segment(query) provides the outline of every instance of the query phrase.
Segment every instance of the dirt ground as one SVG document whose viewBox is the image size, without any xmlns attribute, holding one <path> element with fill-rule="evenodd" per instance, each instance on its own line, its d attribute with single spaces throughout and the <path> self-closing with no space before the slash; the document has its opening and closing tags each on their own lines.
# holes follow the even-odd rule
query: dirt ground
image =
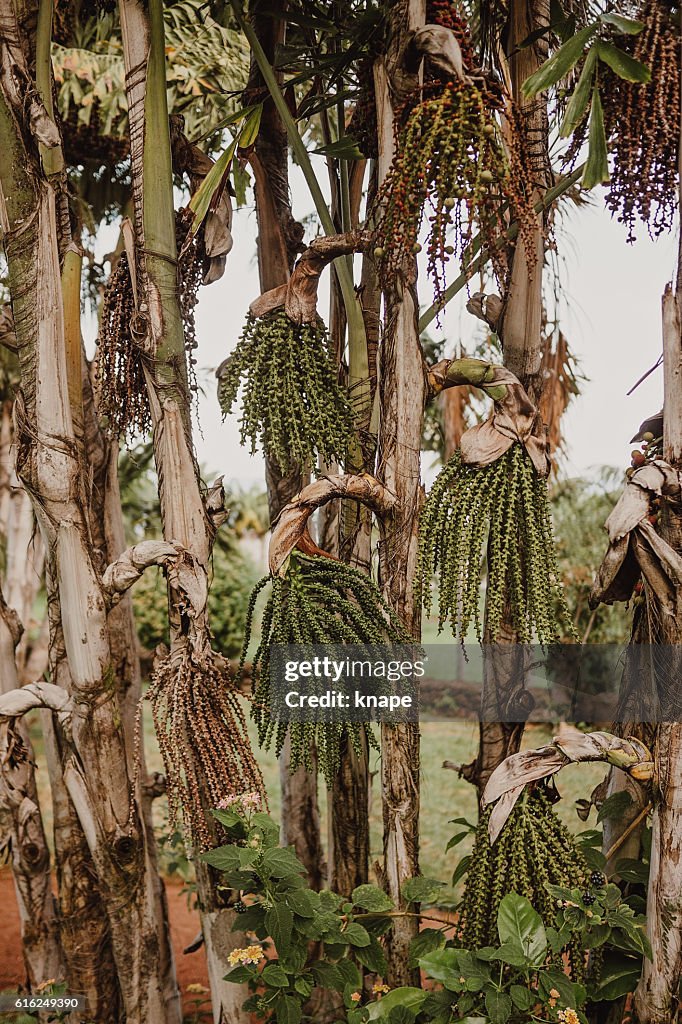
<svg viewBox="0 0 682 1024">
<path fill-rule="evenodd" d="M 192 1009 L 191 1001 L 197 997 L 187 993 L 187 986 L 193 984 L 208 985 L 206 963 L 203 949 L 188 955 L 183 954 L 182 950 L 193 941 L 200 929 L 198 914 L 187 907 L 187 895 L 181 892 L 181 882 L 167 879 L 166 883 L 172 938 L 175 954 L 178 978 L 186 1010 Z M 21 949 L 19 918 L 12 876 L 8 868 L 0 871 L 0 991 L 15 988 L 24 981 L 24 970 Z"/>
</svg>

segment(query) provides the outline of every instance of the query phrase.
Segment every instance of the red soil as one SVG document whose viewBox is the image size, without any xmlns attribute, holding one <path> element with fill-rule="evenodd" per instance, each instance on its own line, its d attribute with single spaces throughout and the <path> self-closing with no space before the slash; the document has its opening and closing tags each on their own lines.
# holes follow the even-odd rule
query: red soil
<svg viewBox="0 0 682 1024">
<path fill-rule="evenodd" d="M 193 942 L 200 929 L 199 914 L 187 907 L 187 895 L 181 892 L 181 883 L 167 879 L 166 884 L 172 940 L 175 953 L 178 980 L 185 1004 L 189 1010 L 189 1002 L 197 996 L 187 995 L 187 986 L 191 984 L 208 985 L 206 963 L 203 948 L 191 954 L 183 955 L 183 949 Z M 0 991 L 15 988 L 23 982 L 25 975 L 21 951 L 20 924 L 11 870 L 0 870 Z"/>
</svg>

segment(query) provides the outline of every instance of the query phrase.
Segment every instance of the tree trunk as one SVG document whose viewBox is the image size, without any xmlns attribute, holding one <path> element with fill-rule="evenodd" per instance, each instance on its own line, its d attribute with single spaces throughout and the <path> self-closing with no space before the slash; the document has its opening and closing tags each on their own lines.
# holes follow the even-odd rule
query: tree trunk
<svg viewBox="0 0 682 1024">
<path fill-rule="evenodd" d="M 253 172 L 258 230 L 258 264 L 261 293 L 276 288 L 288 281 L 303 235 L 303 228 L 293 217 L 290 202 L 287 134 L 272 99 L 266 97 L 254 153 L 251 158 Z M 280 757 L 281 811 L 281 836 L 283 844 L 295 846 L 296 854 L 306 868 L 309 884 L 314 888 L 322 888 L 324 876 L 324 854 L 321 837 L 317 772 L 300 767 L 292 773 L 290 769 L 290 748 L 287 740 Z M 307 482 L 299 466 L 283 475 L 274 461 L 266 457 L 266 483 L 271 524 L 275 521 L 283 509 Z M 272 8 L 260 0 L 251 0 L 249 14 L 255 32 L 270 63 L 274 65 L 276 47 L 284 43 L 286 32 L 285 16 L 274 18 Z M 267 92 L 256 62 L 252 62 L 247 94 Z M 285 7 L 283 3 L 280 14 L 284 15 Z"/>
<path fill-rule="evenodd" d="M 106 907 L 128 1024 L 175 1021 L 165 1004 L 158 974 L 159 939 L 149 878 L 149 853 L 126 765 L 125 742 L 115 695 L 110 688 L 111 654 L 108 641 L 105 598 L 93 560 L 83 508 L 82 472 L 69 399 L 64 315 L 59 262 L 55 191 L 42 175 L 25 115 L 24 97 L 16 88 L 16 67 L 21 69 L 23 80 L 31 81 L 20 47 L 15 11 L 8 0 L 2 6 L 5 47 L 0 103 L 0 128 L 4 142 L 0 156 L 0 179 L 6 223 L 5 244 L 21 370 L 21 393 L 17 400 L 17 470 L 31 496 L 63 610 L 64 638 L 74 699 L 70 750 L 64 764 L 64 780 L 86 835 Z M 46 115 L 40 122 L 42 138 L 55 146 L 56 131 Z"/>
<path fill-rule="evenodd" d="M 678 721 L 666 721 L 666 707 L 662 702 L 662 720 L 657 730 L 654 752 L 657 792 L 652 824 L 652 842 L 647 900 L 647 932 L 653 954 L 653 960 L 644 959 L 642 976 L 635 995 L 635 1007 L 640 1024 L 673 1024 L 679 1020 L 679 994 L 682 970 L 682 724 Z M 678 473 L 682 467 L 682 257 L 678 266 L 677 287 L 667 286 L 663 299 L 663 351 L 664 387 L 663 457 Z M 659 643 L 665 646 L 665 671 L 667 685 L 675 687 L 682 674 L 682 587 L 675 590 L 676 606 L 673 613 L 661 616 Z M 661 535 L 676 552 L 682 551 L 682 512 L 679 492 L 664 504 L 661 520 Z"/>
<path fill-rule="evenodd" d="M 542 272 L 544 256 L 544 216 L 536 214 L 532 251 L 527 253 L 525 240 L 520 235 L 512 254 L 502 317 L 499 328 L 503 351 L 503 362 L 519 379 L 533 401 L 538 402 L 542 383 L 540 372 L 542 357 Z M 531 172 L 529 204 L 537 203 L 551 183 L 551 168 L 548 151 L 548 116 L 544 95 L 529 99 L 523 95 L 522 84 L 547 58 L 547 39 L 542 37 L 527 45 L 523 42 L 533 33 L 549 24 L 549 0 L 511 0 L 509 7 L 507 47 L 509 84 L 512 97 L 519 111 L 523 136 L 521 141 Z M 480 795 L 493 771 L 503 760 L 520 749 L 524 728 L 523 722 L 516 723 L 483 721 L 479 730 L 480 740 L 478 757 L 465 776 L 476 784 Z M 518 675 L 518 658 L 489 650 L 484 656 L 484 691 L 495 693 L 498 706 L 506 706 Z M 517 640 L 508 613 L 503 620 L 499 637 L 493 639 L 486 633 L 483 643 L 516 644 Z"/>
<path fill-rule="evenodd" d="M 22 946 L 29 991 L 35 991 L 36 986 L 51 979 L 64 980 L 64 965 L 60 943 L 59 926 L 51 884 L 50 854 L 43 826 L 34 773 L 34 755 L 27 728 L 21 719 L 0 721 L 0 802 L 9 812 L 10 824 L 11 862 L 21 926 Z M 15 650 L 21 634 L 21 625 L 15 612 L 7 606 L 0 590 L 0 692 L 5 693 L 19 686 L 15 663 Z"/>
<path fill-rule="evenodd" d="M 426 396 L 425 369 L 418 328 L 419 307 L 416 290 L 416 263 L 410 259 L 395 287 L 384 291 L 384 332 L 379 353 L 381 390 L 377 477 L 397 498 L 396 510 L 380 524 L 380 581 L 384 595 L 412 635 L 420 637 L 420 609 L 414 599 L 413 588 L 418 542 L 418 518 L 423 492 L 420 481 L 420 455 L 423 415 Z M 419 726 L 413 723 L 382 727 L 383 884 L 398 910 L 406 908 L 400 889 L 406 879 L 418 874 L 419 770 Z M 425 3 L 421 0 L 396 0 L 389 8 L 389 36 L 386 54 L 376 62 L 374 70 L 378 126 L 378 179 L 380 187 L 389 170 L 394 154 L 394 108 L 420 85 L 416 75 L 407 73 L 401 62 L 407 32 L 425 23 Z M 418 973 L 408 966 L 409 945 L 417 933 L 417 923 L 414 917 L 398 917 L 387 940 L 390 986 L 417 983 Z"/>
</svg>

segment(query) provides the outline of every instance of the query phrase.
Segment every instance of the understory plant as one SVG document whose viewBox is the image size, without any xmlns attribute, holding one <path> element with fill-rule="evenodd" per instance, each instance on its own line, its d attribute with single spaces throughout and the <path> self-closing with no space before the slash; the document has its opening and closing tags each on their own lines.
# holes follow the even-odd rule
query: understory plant
<svg viewBox="0 0 682 1024">
<path fill-rule="evenodd" d="M 310 771 L 314 770 L 310 751 L 316 746 L 319 764 L 329 786 L 339 768 L 341 741 L 346 735 L 355 750 L 360 754 L 363 731 L 367 733 L 370 744 L 376 746 L 376 740 L 366 724 L 349 720 L 348 715 L 340 711 L 338 720 L 329 722 L 310 720 L 303 722 L 290 721 L 279 716 L 271 679 L 271 646 L 277 644 L 302 645 L 357 645 L 366 651 L 373 645 L 410 644 L 412 640 L 371 579 L 361 571 L 330 557 L 306 554 L 299 550 L 293 550 L 282 573 L 264 577 L 254 589 L 249 603 L 240 667 L 243 672 L 251 639 L 254 612 L 258 595 L 269 585 L 271 592 L 263 613 L 260 642 L 253 656 L 252 673 L 256 681 L 252 704 L 252 714 L 258 726 L 260 743 L 267 749 L 273 742 L 278 756 L 288 731 L 290 738 L 292 771 L 303 765 Z"/>
<path fill-rule="evenodd" d="M 486 630 L 493 642 L 498 636 L 508 599 L 512 623 L 519 642 L 556 643 L 573 630 L 561 587 L 555 552 L 546 480 L 538 475 L 522 444 L 514 443 L 498 460 L 484 467 L 465 465 L 458 449 L 437 477 L 421 512 L 417 585 L 426 613 L 432 612 L 432 577 L 437 576 L 439 630 L 449 621 L 454 636 L 465 639 L 472 624 L 480 642 L 483 632 L 480 608 L 480 587 L 483 563 L 487 559 L 486 586 Z"/>
<path fill-rule="evenodd" d="M 253 454 L 259 444 L 284 472 L 294 464 L 313 467 L 319 454 L 328 462 L 343 460 L 353 436 L 353 416 L 350 404 L 338 381 L 337 370 L 332 359 L 329 336 L 321 319 L 313 323 L 294 323 L 282 308 L 261 317 L 248 316 L 240 339 L 234 351 L 218 369 L 218 399 L 224 415 L 231 413 L 242 385 L 241 441 L 245 445 L 249 440 Z"/>
</svg>

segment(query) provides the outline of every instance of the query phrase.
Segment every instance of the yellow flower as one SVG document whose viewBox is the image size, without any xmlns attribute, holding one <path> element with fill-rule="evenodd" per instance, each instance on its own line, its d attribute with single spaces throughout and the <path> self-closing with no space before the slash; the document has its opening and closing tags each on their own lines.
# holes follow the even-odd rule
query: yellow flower
<svg viewBox="0 0 682 1024">
<path fill-rule="evenodd" d="M 228 961 L 232 967 L 237 964 L 249 965 L 250 964 L 254 965 L 259 963 L 264 958 L 262 948 L 258 945 L 254 944 L 242 949 L 236 949 L 231 952 L 228 957 Z"/>
<path fill-rule="evenodd" d="M 53 978 L 44 981 L 36 986 L 36 991 L 41 992 L 55 984 L 55 979 Z"/>
<path fill-rule="evenodd" d="M 390 991 L 390 987 L 386 984 L 379 980 L 378 979 L 373 986 L 372 990 L 373 994 L 380 995 L 386 994 Z"/>
<path fill-rule="evenodd" d="M 192 994 L 203 994 L 208 992 L 210 990 L 208 988 L 199 983 L 190 983 L 186 988 L 186 992 Z"/>
<path fill-rule="evenodd" d="M 561 1024 L 580 1024 L 579 1018 L 575 1010 L 571 1008 L 566 1008 L 568 1009 L 558 1011 L 558 1018 Z"/>
<path fill-rule="evenodd" d="M 357 991 L 352 993 L 350 997 L 351 1001 L 358 1003 L 361 999 L 361 993 Z"/>
</svg>

